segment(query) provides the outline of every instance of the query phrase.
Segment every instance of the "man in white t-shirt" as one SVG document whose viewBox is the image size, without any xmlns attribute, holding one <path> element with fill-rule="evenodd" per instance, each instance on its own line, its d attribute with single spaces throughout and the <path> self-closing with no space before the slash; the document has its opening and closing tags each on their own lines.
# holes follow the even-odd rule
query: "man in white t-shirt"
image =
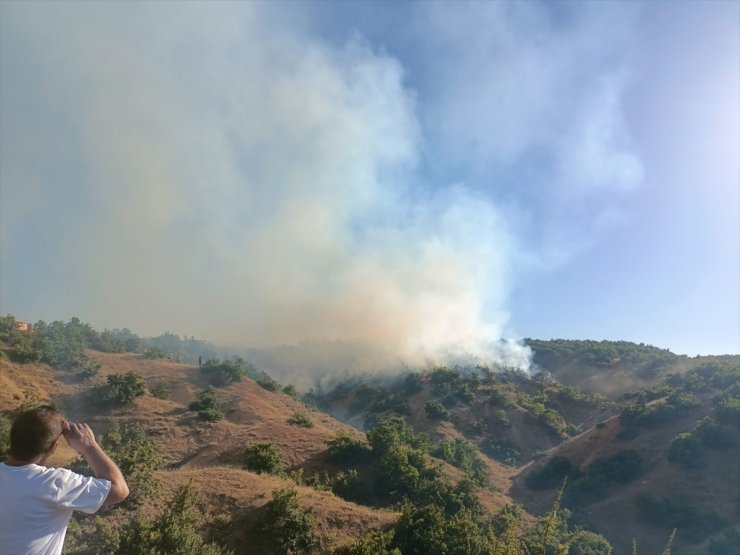
<svg viewBox="0 0 740 555">
<path fill-rule="evenodd" d="M 54 407 L 44 406 L 21 413 L 11 427 L 10 457 L 0 465 L 0 555 L 61 555 L 68 523 L 75 509 L 92 514 L 102 506 L 119 503 L 129 495 L 128 487 L 120 470 L 96 442 L 94 434 L 87 424 L 68 423 Z M 86 460 L 96 477 L 87 477 L 62 468 L 48 468 L 44 465 L 56 449 L 61 437 Z"/>
</svg>

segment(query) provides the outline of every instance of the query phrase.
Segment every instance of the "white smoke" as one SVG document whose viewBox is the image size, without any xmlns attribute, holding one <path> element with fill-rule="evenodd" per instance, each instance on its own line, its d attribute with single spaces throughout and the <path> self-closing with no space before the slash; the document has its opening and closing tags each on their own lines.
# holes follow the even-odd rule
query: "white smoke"
<svg viewBox="0 0 740 555">
<path fill-rule="evenodd" d="M 317 38 L 270 4 L 144 3 L 3 3 L 3 71 L 23 74 L 24 79 L 4 79 L 2 139 L 3 248 L 11 249 L 30 225 L 54 226 L 55 248 L 45 259 L 57 274 L 66 276 L 64 292 L 40 287 L 37 303 L 55 307 L 61 318 L 75 313 L 101 327 L 129 327 L 147 335 L 167 330 L 231 344 L 268 345 L 340 340 L 378 353 L 377 364 L 424 364 L 454 360 L 498 361 L 527 368 L 528 350 L 508 338 L 506 301 L 516 261 L 523 259 L 513 219 L 469 183 L 427 183 L 419 163 L 428 146 L 420 120 L 417 93 L 406 85 L 400 61 L 357 37 L 337 47 Z M 515 156 L 527 143 L 548 137 L 548 124 L 527 117 L 509 129 L 503 125 L 508 104 L 498 111 L 468 109 L 459 119 L 447 109 L 439 111 L 446 144 L 459 132 L 460 147 L 479 159 Z M 618 87 L 608 87 L 611 95 L 603 120 L 573 127 L 569 145 L 584 139 L 591 146 L 559 158 L 561 175 L 598 182 L 600 167 L 616 168 L 626 189 L 639 178 L 639 168 L 627 152 L 621 162 L 609 155 L 609 140 L 619 128 Z M 502 74 L 490 94 L 513 102 L 523 81 L 518 70 Z M 548 111 L 547 90 L 556 79 L 547 72 L 532 103 L 537 118 Z M 544 67 L 541 48 L 531 51 L 527 80 Z M 477 63 L 473 56 L 461 67 L 464 75 Z M 8 284 L 2 296 L 12 298 L 14 285 Z M 430 20 L 438 21 L 440 6 L 435 6 Z M 472 107 L 483 98 L 468 95 Z"/>
</svg>

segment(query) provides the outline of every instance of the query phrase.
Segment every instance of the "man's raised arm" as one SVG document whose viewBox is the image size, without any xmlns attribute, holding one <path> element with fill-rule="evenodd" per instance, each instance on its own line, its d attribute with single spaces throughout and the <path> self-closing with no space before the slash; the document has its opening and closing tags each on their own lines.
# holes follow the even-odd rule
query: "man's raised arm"
<svg viewBox="0 0 740 555">
<path fill-rule="evenodd" d="M 128 486 L 123 475 L 117 466 L 103 450 L 96 441 L 93 431 L 87 424 L 69 423 L 65 421 L 63 425 L 63 434 L 69 446 L 80 454 L 86 461 L 97 478 L 101 478 L 111 482 L 111 488 L 103 504 L 105 506 L 116 504 L 124 500 L 129 494 Z"/>
</svg>

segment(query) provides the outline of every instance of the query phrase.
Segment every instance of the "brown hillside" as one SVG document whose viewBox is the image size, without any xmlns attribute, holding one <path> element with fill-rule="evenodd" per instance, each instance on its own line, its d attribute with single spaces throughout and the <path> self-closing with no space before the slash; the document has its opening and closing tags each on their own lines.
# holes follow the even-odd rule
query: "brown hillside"
<svg viewBox="0 0 740 555">
<path fill-rule="evenodd" d="M 219 397 L 226 420 L 213 423 L 202 422 L 186 405 L 207 385 L 197 368 L 165 360 L 148 360 L 136 354 L 109 354 L 90 351 L 88 355 L 104 363 L 100 374 L 90 381 L 80 381 L 70 372 L 52 369 L 42 364 L 17 364 L 0 357 L 0 411 L 8 413 L 18 408 L 25 402 L 53 402 L 62 409 L 70 420 L 89 422 L 97 434 L 105 433 L 110 421 L 139 422 L 156 440 L 169 470 L 158 472 L 165 494 L 149 501 L 149 511 L 163 502 L 176 487 L 193 480 L 213 519 L 245 518 L 240 530 L 250 530 L 274 489 L 295 485 L 292 481 L 266 475 L 258 475 L 241 469 L 241 456 L 245 445 L 261 440 L 270 441 L 281 449 L 288 470 L 302 468 L 306 476 L 318 471 L 326 449 L 325 440 L 333 438 L 340 429 L 359 435 L 355 430 L 322 413 L 312 411 L 296 400 L 284 394 L 267 391 L 250 379 L 219 389 Z M 326 546 L 340 546 L 374 528 L 388 528 L 398 517 L 397 513 L 377 510 L 347 502 L 334 496 L 331 492 L 319 492 L 307 487 L 298 487 L 301 504 L 314 508 L 321 536 Z M 133 371 L 143 376 L 150 387 L 164 379 L 173 385 L 171 399 L 163 400 L 147 394 L 128 407 L 100 410 L 95 403 L 108 374 Z M 299 410 L 307 414 L 315 426 L 308 429 L 287 424 L 286 420 Z M 76 454 L 63 444 L 50 463 L 65 466 Z"/>
<path fill-rule="evenodd" d="M 547 454 L 566 457 L 583 471 L 599 457 L 610 456 L 628 448 L 639 452 L 643 460 L 643 473 L 632 482 L 615 487 L 606 497 L 582 508 L 584 515 L 596 531 L 607 537 L 617 553 L 629 553 L 634 536 L 642 553 L 660 553 L 671 530 L 658 528 L 638 517 L 635 499 L 637 495 L 643 493 L 661 497 L 684 500 L 687 504 L 706 511 L 714 511 L 729 523 L 736 519 L 736 497 L 740 487 L 740 477 L 737 463 L 739 452 L 734 448 L 723 450 L 706 449 L 706 467 L 694 470 L 686 470 L 679 465 L 668 461 L 666 451 L 673 437 L 690 429 L 695 421 L 711 412 L 705 408 L 655 428 L 642 430 L 632 439 L 620 439 L 621 424 L 618 417 L 612 417 L 602 426 L 593 428 L 553 449 Z M 523 479 L 537 464 L 526 465 L 514 480 L 511 496 L 528 510 L 536 514 L 543 514 L 551 506 L 557 490 L 534 491 L 526 487 Z M 700 555 L 708 552 L 708 543 L 692 543 L 683 538 L 679 529 L 674 545 L 674 552 L 689 555 Z M 736 445 L 740 445 L 740 429 L 728 427 L 734 435 Z"/>
<path fill-rule="evenodd" d="M 324 546 L 331 549 L 343 546 L 373 529 L 389 529 L 399 517 L 399 513 L 369 508 L 339 499 L 329 492 L 315 490 L 309 487 L 297 486 L 292 481 L 272 476 L 261 475 L 228 467 L 215 467 L 160 472 L 159 477 L 163 485 L 163 495 L 151 501 L 146 510 L 160 508 L 164 499 L 170 498 L 176 488 L 191 481 L 199 491 L 201 500 L 209 508 L 208 519 L 212 521 L 222 520 L 239 522 L 239 526 L 230 527 L 229 535 L 225 538 L 233 547 L 244 546 L 249 537 L 254 538 L 255 528 L 266 504 L 270 501 L 273 490 L 294 486 L 298 492 L 303 506 L 312 509 L 316 518 L 320 537 Z M 259 546 L 255 546 L 253 539 L 250 543 L 250 553 L 259 553 Z"/>
</svg>

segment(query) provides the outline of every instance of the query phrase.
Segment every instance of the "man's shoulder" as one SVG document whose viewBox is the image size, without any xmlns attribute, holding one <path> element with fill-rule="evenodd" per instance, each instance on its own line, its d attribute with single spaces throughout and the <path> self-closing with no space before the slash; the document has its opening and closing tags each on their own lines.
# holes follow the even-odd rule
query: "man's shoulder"
<svg viewBox="0 0 740 555">
<path fill-rule="evenodd" d="M 2 472 L 3 476 L 9 479 L 32 480 L 45 482 L 50 481 L 66 481 L 79 479 L 85 477 L 65 468 L 49 467 L 36 464 L 30 464 L 19 466 L 12 466 L 4 463 L 0 463 L 0 472 Z"/>
</svg>

